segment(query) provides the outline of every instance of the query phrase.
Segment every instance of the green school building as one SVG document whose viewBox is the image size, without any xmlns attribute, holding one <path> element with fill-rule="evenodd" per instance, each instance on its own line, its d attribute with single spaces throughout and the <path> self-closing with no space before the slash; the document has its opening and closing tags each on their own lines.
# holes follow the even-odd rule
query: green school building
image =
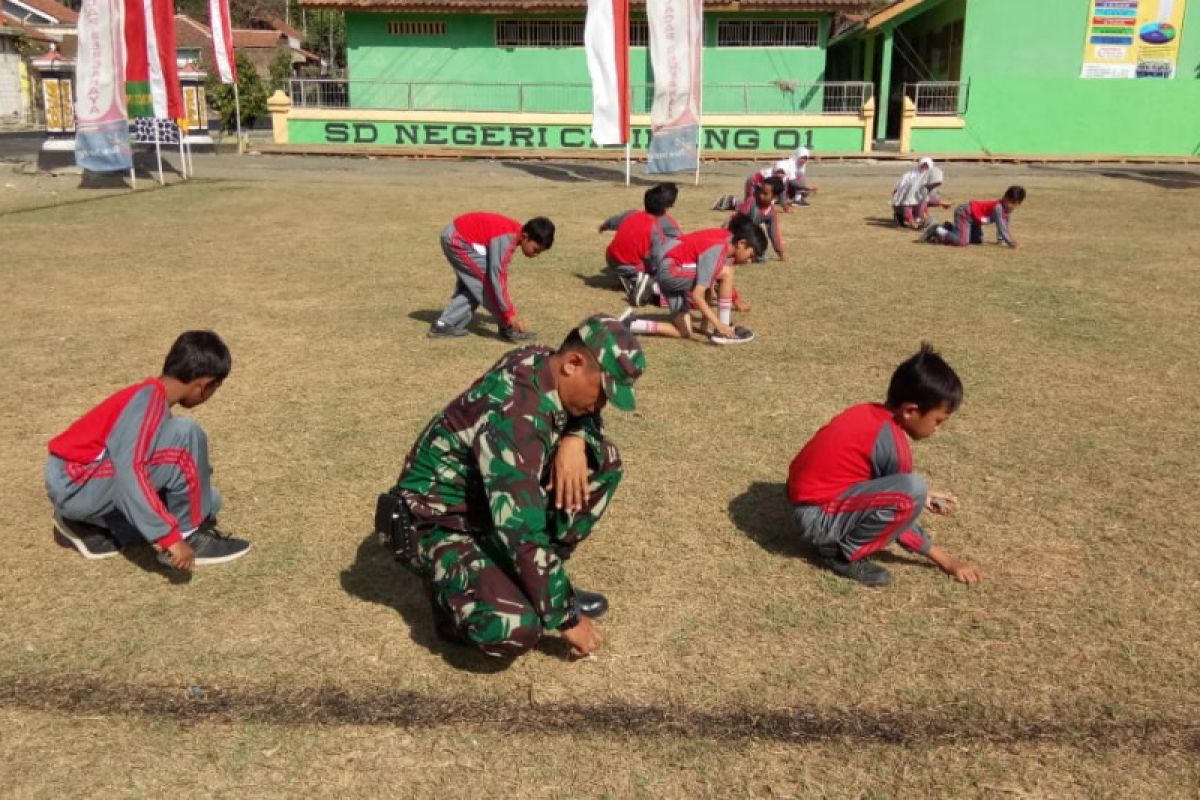
<svg viewBox="0 0 1200 800">
<path fill-rule="evenodd" d="M 940 154 L 1200 156 L 1200 0 L 1134 0 L 903 0 L 883 5 L 863 0 L 705 2 L 702 153 L 756 158 L 808 145 L 818 155 L 896 150 Z M 271 102 L 276 141 L 300 145 L 365 146 L 418 152 L 452 150 L 587 152 L 598 149 L 590 141 L 591 91 L 583 43 L 585 0 L 302 0 L 304 7 L 345 12 L 348 72 L 344 80 L 297 79 Z M 653 87 L 644 4 L 634 3 L 630 35 L 634 151 L 645 149 L 649 139 L 649 113 Z M 1149 35 L 1169 43 L 1148 50 L 1156 59 L 1135 61 L 1129 33 L 1154 12 L 1173 13 L 1174 24 L 1159 24 Z M 1097 77 L 1117 71 L 1130 77 Z"/>
</svg>

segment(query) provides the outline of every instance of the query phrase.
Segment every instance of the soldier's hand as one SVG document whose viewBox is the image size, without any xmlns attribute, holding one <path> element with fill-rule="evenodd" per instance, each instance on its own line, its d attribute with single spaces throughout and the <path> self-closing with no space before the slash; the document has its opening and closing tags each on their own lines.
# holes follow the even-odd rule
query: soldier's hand
<svg viewBox="0 0 1200 800">
<path fill-rule="evenodd" d="M 602 638 L 598 630 L 590 618 L 581 616 L 577 625 L 570 629 L 561 632 L 562 637 L 566 640 L 571 647 L 571 657 L 576 658 L 582 658 L 592 653 L 601 646 Z"/>
<path fill-rule="evenodd" d="M 551 470 L 549 488 L 554 494 L 555 507 L 560 510 L 575 512 L 581 509 L 586 501 L 588 486 L 588 469 L 586 443 L 582 437 L 571 435 L 562 437 L 556 450 Z"/>
</svg>

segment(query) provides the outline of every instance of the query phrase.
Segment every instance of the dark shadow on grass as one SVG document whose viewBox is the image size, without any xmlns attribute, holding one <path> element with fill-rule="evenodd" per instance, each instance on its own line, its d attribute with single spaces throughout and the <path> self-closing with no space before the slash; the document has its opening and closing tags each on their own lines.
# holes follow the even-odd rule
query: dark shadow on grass
<svg viewBox="0 0 1200 800">
<path fill-rule="evenodd" d="M 171 584 L 178 585 L 190 583 L 193 573 L 176 570 L 158 561 L 158 552 L 141 537 L 131 526 L 132 537 L 128 531 L 121 537 L 116 537 L 120 547 L 119 553 L 127 562 L 148 573 L 158 575 Z M 57 544 L 78 558 L 75 548 L 52 527 L 52 537 Z M 97 526 L 76 522 L 98 532 L 106 530 Z"/>
<path fill-rule="evenodd" d="M 574 273 L 576 277 L 580 279 L 583 284 L 591 288 L 605 289 L 623 291 L 623 288 L 616 274 L 612 272 L 607 271 L 590 275 L 578 272 Z"/>
<path fill-rule="evenodd" d="M 560 737 L 567 747 L 575 736 L 651 737 L 674 740 L 701 739 L 729 742 L 768 741 L 799 745 L 826 741 L 909 746 L 1050 746 L 1152 755 L 1200 753 L 1200 726 L 1185 714 L 1135 715 L 1114 719 L 1073 708 L 1066 699 L 1061 707 L 1037 714 L 1009 709 L 959 709 L 952 705 L 915 709 L 838 708 L 734 706 L 691 708 L 676 703 L 572 702 L 539 703 L 535 687 L 519 696 L 491 697 L 475 692 L 424 694 L 388 684 L 349 691 L 336 685 L 215 688 L 194 695 L 183 684 L 109 683 L 93 675 L 11 675 L 0 675 L 0 708 L 66 715 L 130 716 L 179 722 L 200 721 L 295 726 L 330 725 L 380 726 L 419 731 L 468 728 Z"/>
<path fill-rule="evenodd" d="M 498 324 L 493 322 L 489 325 L 483 320 L 492 318 L 477 313 L 467 327 L 468 331 L 474 335 L 503 341 L 499 333 Z M 438 320 L 441 314 L 441 310 L 420 309 L 409 312 L 409 318 L 431 325 Z"/>
<path fill-rule="evenodd" d="M 534 177 L 557 182 L 575 183 L 586 182 L 624 183 L 624 168 L 618 169 L 587 164 L 555 164 L 543 162 L 509 161 L 501 161 L 500 164 L 505 167 L 522 171 Z M 644 186 L 655 185 L 655 181 L 631 175 L 631 185 Z"/>
<path fill-rule="evenodd" d="M 395 561 L 392 555 L 382 546 L 372 532 L 359 544 L 354 562 L 340 574 L 341 587 L 349 594 L 366 601 L 391 608 L 398 612 L 408 626 L 412 640 L 419 645 L 442 657 L 445 662 L 454 668 L 472 672 L 489 674 L 502 671 L 511 666 L 511 661 L 489 657 L 475 650 L 445 642 L 435 634 L 430 606 L 422 581 Z"/>
<path fill-rule="evenodd" d="M 889 217 L 864 217 L 864 221 L 867 225 L 875 227 L 889 228 L 899 230 L 905 230 L 897 224 L 894 219 Z M 916 231 L 911 232 L 916 233 Z"/>
<path fill-rule="evenodd" d="M 1033 170 L 1071 174 L 1090 174 L 1112 179 L 1139 182 L 1160 188 L 1176 190 L 1185 189 L 1200 189 L 1200 171 L 1180 169 L 1150 168 L 1118 168 L 1111 166 L 1100 166 L 1068 169 L 1049 165 L 1029 165 Z"/>
</svg>

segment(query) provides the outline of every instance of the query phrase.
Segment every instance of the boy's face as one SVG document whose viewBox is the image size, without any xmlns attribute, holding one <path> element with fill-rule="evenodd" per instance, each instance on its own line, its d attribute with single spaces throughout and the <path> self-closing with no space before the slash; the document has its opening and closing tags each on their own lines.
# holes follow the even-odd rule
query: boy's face
<svg viewBox="0 0 1200 800">
<path fill-rule="evenodd" d="M 193 408 L 205 402 L 212 397 L 223 382 L 211 377 L 196 379 L 186 384 L 186 392 L 179 402 L 185 408 Z"/>
<path fill-rule="evenodd" d="M 895 417 L 897 424 L 914 440 L 921 440 L 932 436 L 951 415 L 948 404 L 944 404 L 922 413 L 916 403 L 904 403 L 898 410 Z"/>
<path fill-rule="evenodd" d="M 1001 200 L 1001 203 L 1006 213 L 1011 213 L 1016 208 L 1021 205 L 1021 201 L 1014 201 L 1006 198 Z"/>
<path fill-rule="evenodd" d="M 603 390 L 600 367 L 590 355 L 573 349 L 565 354 L 561 364 L 556 386 L 560 399 L 568 413 L 573 416 L 585 416 L 602 410 L 608 402 Z"/>
<path fill-rule="evenodd" d="M 531 239 L 526 233 L 521 233 L 519 240 L 520 248 L 525 257 L 533 258 L 545 251 L 545 247 Z"/>
<path fill-rule="evenodd" d="M 770 205 L 774 202 L 775 196 L 772 184 L 761 184 L 756 194 L 757 203 L 761 207 L 765 207 Z"/>
<path fill-rule="evenodd" d="M 731 249 L 732 260 L 735 265 L 742 265 L 750 263 L 756 255 L 754 248 L 744 239 L 739 239 L 734 242 Z"/>
</svg>

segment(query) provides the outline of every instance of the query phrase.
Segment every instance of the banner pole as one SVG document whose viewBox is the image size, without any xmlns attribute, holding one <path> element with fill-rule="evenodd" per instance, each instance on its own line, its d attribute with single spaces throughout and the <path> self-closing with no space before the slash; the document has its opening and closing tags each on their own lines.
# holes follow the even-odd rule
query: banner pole
<svg viewBox="0 0 1200 800">
<path fill-rule="evenodd" d="M 159 128 L 157 118 L 154 119 L 155 142 L 156 154 L 160 185 L 165 187 L 165 180 L 163 172 L 161 148 Z"/>
<path fill-rule="evenodd" d="M 704 74 L 703 66 L 704 54 L 704 47 L 702 39 L 699 60 L 700 74 L 698 83 L 699 87 L 699 92 L 697 112 L 698 116 L 697 135 L 697 160 L 694 181 L 694 185 L 698 187 L 700 182 L 700 169 L 702 156 L 703 130 L 703 114 Z M 704 30 L 703 15 L 703 8 L 701 5 L 700 30 Z"/>
<path fill-rule="evenodd" d="M 184 134 L 182 127 L 176 120 L 176 125 L 179 132 L 179 151 L 182 176 L 185 181 L 189 178 L 189 173 L 187 161 L 185 153 Z"/>
<path fill-rule="evenodd" d="M 238 155 L 242 155 L 242 132 L 240 110 L 240 100 L 238 90 L 238 84 L 236 79 L 233 83 L 235 102 L 236 132 L 237 140 L 237 151 Z"/>
<path fill-rule="evenodd" d="M 631 144 L 627 141 L 625 148 L 625 186 L 628 187 L 631 181 Z"/>
</svg>

